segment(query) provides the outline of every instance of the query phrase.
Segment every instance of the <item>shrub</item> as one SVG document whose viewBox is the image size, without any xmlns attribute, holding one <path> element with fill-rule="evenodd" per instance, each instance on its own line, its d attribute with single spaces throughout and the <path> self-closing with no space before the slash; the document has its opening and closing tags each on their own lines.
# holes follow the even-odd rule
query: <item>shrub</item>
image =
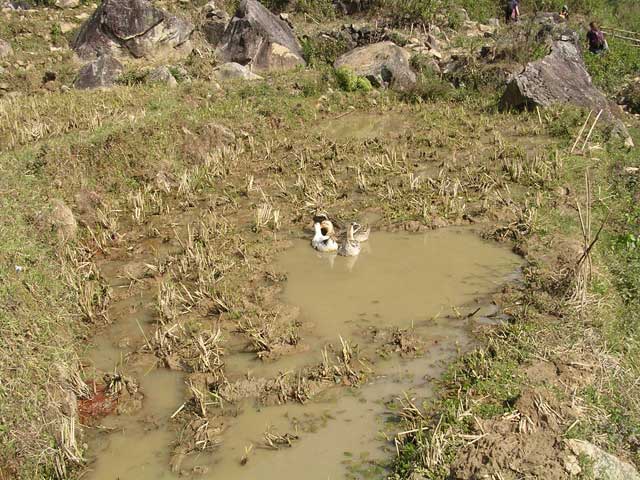
<svg viewBox="0 0 640 480">
<path fill-rule="evenodd" d="M 320 37 L 302 39 L 303 56 L 309 65 L 314 66 L 326 63 L 333 64 L 339 56 L 348 51 L 348 45 L 344 40 L 326 37 Z"/>
<path fill-rule="evenodd" d="M 409 100 L 416 101 L 431 101 L 439 99 L 450 99 L 453 95 L 455 91 L 454 87 L 449 83 L 441 78 L 435 71 L 427 69 L 420 74 L 416 85 L 408 94 Z"/>
<path fill-rule="evenodd" d="M 370 92 L 373 88 L 369 80 L 363 77 L 359 76 L 349 69 L 345 67 L 341 67 L 335 71 L 336 78 L 339 86 L 342 90 L 349 92 L 359 91 Z"/>
<path fill-rule="evenodd" d="M 632 113 L 640 114 L 640 81 L 634 81 L 629 84 L 622 92 L 622 103 L 627 106 Z"/>
<path fill-rule="evenodd" d="M 146 78 L 148 71 L 135 70 L 128 70 L 122 73 L 118 79 L 116 83 L 123 85 L 130 86 L 143 84 Z"/>
<path fill-rule="evenodd" d="M 295 5 L 294 9 L 296 12 L 310 15 L 317 19 L 331 19 L 335 17 L 336 11 L 332 0 L 298 0 Z"/>
</svg>

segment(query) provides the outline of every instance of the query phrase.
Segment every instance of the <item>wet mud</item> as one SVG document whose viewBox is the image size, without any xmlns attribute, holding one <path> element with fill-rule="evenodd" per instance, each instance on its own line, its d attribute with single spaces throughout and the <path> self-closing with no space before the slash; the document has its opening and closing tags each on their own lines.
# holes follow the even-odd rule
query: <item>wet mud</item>
<svg viewBox="0 0 640 480">
<path fill-rule="evenodd" d="M 205 395 L 207 418 L 186 426 L 176 420 L 190 404 L 185 373 L 162 368 L 153 355 L 135 350 L 148 339 L 157 316 L 152 288 L 127 297 L 125 284 L 119 285 L 123 293 L 110 308 L 113 324 L 97 337 L 86 359 L 97 375 L 119 368 L 138 380 L 143 399 L 98 421 L 89 437 L 89 445 L 95 456 L 85 479 L 171 479 L 190 474 L 203 478 L 324 479 L 353 478 L 379 478 L 396 451 L 392 440 L 398 432 L 397 421 L 403 398 L 428 398 L 433 392 L 433 381 L 459 352 L 469 347 L 471 323 L 493 317 L 497 310 L 489 296 L 517 277 L 520 260 L 504 247 L 483 240 L 469 229 L 446 229 L 422 234 L 374 232 L 359 257 L 346 258 L 314 252 L 306 240 L 297 240 L 280 255 L 274 270 L 287 277 L 279 299 L 284 307 L 295 307 L 295 320 L 303 347 L 264 361 L 246 350 L 232 335 L 227 338 L 224 369 L 230 382 L 258 383 L 322 362 L 329 344 L 334 350 L 350 349 L 363 381 L 346 383 L 337 376 L 335 385 L 325 385 L 303 403 L 266 403 L 250 394 L 231 402 Z M 206 430 L 204 449 L 181 447 L 194 429 Z M 121 279 L 122 266 L 105 265 L 114 286 Z"/>
</svg>

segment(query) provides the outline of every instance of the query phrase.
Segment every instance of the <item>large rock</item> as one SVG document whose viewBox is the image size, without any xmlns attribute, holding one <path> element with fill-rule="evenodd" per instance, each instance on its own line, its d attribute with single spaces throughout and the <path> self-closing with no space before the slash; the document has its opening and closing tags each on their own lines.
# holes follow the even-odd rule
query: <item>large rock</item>
<svg viewBox="0 0 640 480">
<path fill-rule="evenodd" d="M 131 55 L 136 58 L 162 58 L 186 56 L 191 50 L 190 37 L 194 27 L 188 22 L 155 7 L 146 0 L 104 0 L 94 13 L 83 25 L 71 46 L 82 59 L 91 59 L 101 54 L 122 55 Z"/>
<path fill-rule="evenodd" d="M 581 55 L 577 47 L 572 42 L 554 42 L 551 53 L 542 59 L 528 64 L 523 72 L 515 76 L 509 83 L 501 101 L 502 108 L 519 108 L 537 106 L 546 107 L 561 103 L 568 103 L 588 108 L 609 110 L 609 103 L 605 96 L 592 84 L 591 78 L 586 69 Z"/>
<path fill-rule="evenodd" d="M 79 72 L 74 82 L 74 87 L 78 89 L 84 89 L 105 88 L 113 86 L 115 82 L 122 72 L 123 68 L 122 64 L 115 58 L 109 55 L 103 55 L 83 66 Z"/>
<path fill-rule="evenodd" d="M 245 66 L 233 62 L 229 62 L 215 68 L 213 72 L 214 77 L 219 81 L 234 80 L 255 80 L 262 79 L 262 77 L 253 73 Z"/>
<path fill-rule="evenodd" d="M 402 91 L 409 90 L 417 84 L 417 77 L 410 65 L 410 53 L 392 42 L 386 41 L 357 48 L 339 57 L 334 64 L 335 68 L 346 67 L 358 75 L 366 77 L 374 86 Z"/>
<path fill-rule="evenodd" d="M 257 0 L 242 0 L 233 18 L 225 31 L 217 51 L 222 60 L 226 62 L 234 62 L 243 65 L 251 64 L 255 70 L 283 70 L 306 64 L 302 56 L 302 49 L 290 26 L 283 20 L 274 15 Z"/>
<path fill-rule="evenodd" d="M 8 57 L 8 56 L 13 54 L 13 50 L 11 46 L 8 42 L 1 39 L 0 40 L 0 59 L 2 59 Z"/>
<path fill-rule="evenodd" d="M 604 451 L 598 447 L 588 442 L 575 439 L 567 440 L 567 445 L 576 456 L 585 456 L 592 462 L 593 478 L 596 480 L 640 480 L 640 476 L 635 468 L 630 464 L 622 461 L 616 457 Z"/>
<path fill-rule="evenodd" d="M 70 208 L 60 199 L 54 199 L 48 206 L 48 207 L 38 214 L 36 218 L 36 223 L 39 228 L 44 231 L 49 231 L 55 234 L 61 242 L 66 242 L 75 238 L 77 234 L 78 227 L 77 222 Z"/>
<path fill-rule="evenodd" d="M 557 104 L 569 104 L 597 111 L 603 110 L 604 118 L 613 123 L 617 131 L 626 138 L 630 138 L 623 123 L 616 117 L 616 106 L 611 104 L 601 91 L 594 86 L 590 76 L 586 69 L 581 53 L 571 38 L 569 41 L 555 41 L 552 45 L 551 53 L 542 59 L 528 64 L 523 72 L 514 76 L 508 84 L 506 90 L 501 99 L 500 104 L 502 109 L 514 108 L 519 109 L 537 107 L 546 107 Z"/>
<path fill-rule="evenodd" d="M 80 4 L 80 0 L 56 0 L 54 5 L 58 8 L 63 9 L 77 8 Z"/>
<path fill-rule="evenodd" d="M 147 83 L 161 85 L 165 85 L 171 88 L 177 87 L 178 83 L 176 79 L 170 70 L 167 66 L 160 66 L 155 68 L 149 72 L 146 78 Z"/>
<path fill-rule="evenodd" d="M 217 5 L 213 2 L 209 2 L 204 8 L 204 21 L 201 28 L 207 41 L 216 47 L 222 39 L 230 19 L 229 15 L 223 10 L 217 7 Z"/>
</svg>

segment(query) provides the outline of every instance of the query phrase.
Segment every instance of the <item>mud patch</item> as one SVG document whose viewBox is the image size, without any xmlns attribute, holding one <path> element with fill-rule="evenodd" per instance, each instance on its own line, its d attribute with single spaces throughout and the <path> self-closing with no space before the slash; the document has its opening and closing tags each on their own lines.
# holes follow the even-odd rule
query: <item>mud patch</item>
<svg viewBox="0 0 640 480">
<path fill-rule="evenodd" d="M 563 427 L 576 417 L 576 413 L 556 399 L 544 395 L 543 390 L 528 389 L 521 393 L 515 402 L 513 412 L 491 420 L 476 420 L 478 441 L 462 449 L 452 467 L 452 478 L 459 480 L 473 478 L 529 478 L 562 479 L 568 478 L 575 463 L 575 458 L 566 448 Z"/>
<path fill-rule="evenodd" d="M 401 135 L 409 130 L 413 124 L 411 115 L 403 115 L 398 113 L 376 114 L 359 113 L 355 111 L 334 119 L 326 120 L 321 126 L 319 130 L 320 134 L 328 138 L 338 142 L 359 141 L 369 140 L 377 138 L 386 138 Z"/>
<path fill-rule="evenodd" d="M 494 308 L 476 301 L 497 291 L 516 271 L 520 261 L 508 250 L 481 239 L 471 231 L 449 229 L 420 235 L 375 232 L 357 259 L 316 254 L 306 240 L 294 241 L 268 272 L 254 273 L 267 284 L 256 284 L 252 297 L 245 298 L 245 311 L 251 312 L 256 304 L 275 302 L 273 312 L 238 319 L 215 368 L 224 372 L 212 379 L 211 369 L 199 366 L 200 359 L 181 358 L 198 352 L 172 345 L 176 365 L 187 373 L 155 369 L 153 362 L 144 362 L 135 349 L 107 337 L 101 344 L 107 356 L 92 355 L 107 369 L 121 351 L 128 351 L 122 365 L 134 370 L 144 396 L 142 411 L 104 418 L 101 428 L 112 433 L 92 436 L 98 457 L 88 479 L 127 478 L 147 479 L 172 478 L 196 473 L 203 478 L 253 478 L 274 479 L 379 478 L 385 475 L 383 466 L 396 450 L 391 441 L 397 430 L 397 400 L 403 393 L 424 398 L 432 394 L 431 379 L 440 376 L 444 365 L 469 343 L 470 314 Z M 139 331 L 136 341 L 160 313 L 151 307 L 147 293 L 120 300 L 111 310 L 128 325 L 123 331 L 116 322 L 112 331 L 119 337 Z M 178 321 L 158 328 L 169 337 L 180 329 L 187 337 L 207 343 L 208 336 Z M 216 336 L 215 349 L 221 340 Z"/>
</svg>

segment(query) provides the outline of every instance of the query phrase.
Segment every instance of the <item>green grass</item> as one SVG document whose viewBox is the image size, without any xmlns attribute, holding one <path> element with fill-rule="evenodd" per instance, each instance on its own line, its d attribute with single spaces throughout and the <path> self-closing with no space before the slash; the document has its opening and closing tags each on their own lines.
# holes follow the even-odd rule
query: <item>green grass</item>
<svg viewBox="0 0 640 480">
<path fill-rule="evenodd" d="M 2 381 L 0 385 L 0 431 L 5 432 L 0 438 L 0 464 L 9 478 L 16 478 L 24 474 L 30 478 L 47 477 L 54 459 L 59 453 L 56 437 L 57 419 L 53 405 L 57 396 L 58 367 L 75 365 L 75 346 L 68 340 L 84 333 L 85 327 L 74 314 L 76 299 L 60 272 L 61 265 L 55 233 L 37 231 L 33 219 L 47 204 L 47 188 L 37 176 L 27 173 L 29 157 L 24 155 L 0 157 L 3 165 L 0 186 L 0 325 L 3 333 L 0 339 L 0 361 L 2 365 Z M 21 272 L 16 272 L 16 266 L 21 267 Z"/>
<path fill-rule="evenodd" d="M 630 78 L 637 76 L 640 69 L 640 48 L 635 47 L 624 41 L 613 38 L 608 39 L 610 49 L 606 54 L 602 55 L 585 54 L 585 62 L 595 84 L 609 94 L 614 95 L 619 94 Z"/>
</svg>

